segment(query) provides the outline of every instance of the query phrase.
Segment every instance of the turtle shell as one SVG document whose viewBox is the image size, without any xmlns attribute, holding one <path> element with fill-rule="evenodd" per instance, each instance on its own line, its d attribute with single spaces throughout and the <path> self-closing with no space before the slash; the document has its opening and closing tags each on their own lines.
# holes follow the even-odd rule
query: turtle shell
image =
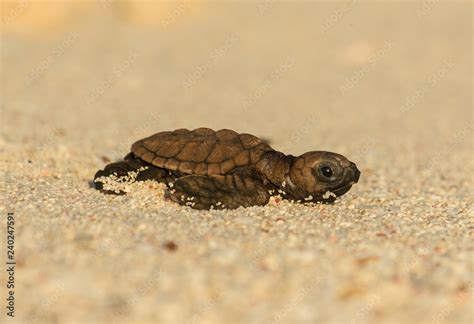
<svg viewBox="0 0 474 324">
<path fill-rule="evenodd" d="M 180 129 L 173 131 L 161 132 L 136 142 L 132 146 L 131 151 L 141 159 L 158 167 L 187 174 L 213 175 L 218 174 L 227 174 L 234 168 L 256 164 L 266 152 L 274 150 L 265 142 L 251 134 L 240 134 L 228 129 L 224 129 L 217 131 L 207 128 L 199 128 L 194 130 Z"/>
</svg>

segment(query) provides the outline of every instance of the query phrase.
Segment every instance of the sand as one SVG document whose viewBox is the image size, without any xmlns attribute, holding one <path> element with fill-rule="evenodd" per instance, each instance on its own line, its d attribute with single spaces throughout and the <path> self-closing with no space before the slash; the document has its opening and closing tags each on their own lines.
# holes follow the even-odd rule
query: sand
<svg viewBox="0 0 474 324">
<path fill-rule="evenodd" d="M 149 19 L 156 8 L 124 7 L 125 2 L 103 1 L 61 21 L 61 10 L 47 12 L 37 29 L 21 22 L 25 10 L 15 5 L 2 35 L 2 119 L 1 136 L 2 196 L 1 255 L 4 268 L 7 211 L 15 214 L 15 322 L 82 323 L 102 322 L 205 323 L 473 323 L 473 197 L 472 10 L 470 2 L 422 2 L 377 4 L 373 2 L 318 3 L 236 2 L 223 6 L 215 2 L 184 2 L 156 13 L 158 19 Z M 153 183 L 136 184 L 125 196 L 106 196 L 91 188 L 92 175 L 108 162 L 122 158 L 135 140 L 159 131 L 203 126 L 217 129 L 228 128 L 265 137 L 275 149 L 297 155 L 314 149 L 338 152 L 356 162 L 362 173 L 359 183 L 333 205 L 298 205 L 273 198 L 268 206 L 226 211 L 198 211 L 177 206 L 163 197 L 164 187 Z M 6 272 L 1 268 L 1 320 L 5 321 Z"/>
</svg>

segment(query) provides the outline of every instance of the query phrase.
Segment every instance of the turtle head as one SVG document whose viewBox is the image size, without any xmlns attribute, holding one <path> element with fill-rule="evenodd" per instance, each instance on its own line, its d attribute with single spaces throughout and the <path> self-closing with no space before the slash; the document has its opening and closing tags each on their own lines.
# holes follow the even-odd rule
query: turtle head
<svg viewBox="0 0 474 324">
<path fill-rule="evenodd" d="M 309 201 L 318 201 L 331 202 L 348 191 L 354 183 L 357 183 L 361 174 L 355 164 L 343 156 L 335 153 L 320 151 L 308 152 L 298 157 L 293 161 L 288 177 L 288 181 L 291 188 L 289 192 L 298 199 Z"/>
</svg>

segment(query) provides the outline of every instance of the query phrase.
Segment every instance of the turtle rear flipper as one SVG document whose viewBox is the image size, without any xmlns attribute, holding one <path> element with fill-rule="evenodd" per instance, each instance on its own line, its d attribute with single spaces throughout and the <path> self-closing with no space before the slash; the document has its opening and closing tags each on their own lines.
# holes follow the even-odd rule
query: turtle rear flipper
<svg viewBox="0 0 474 324">
<path fill-rule="evenodd" d="M 187 205 L 195 209 L 211 209 L 212 206 L 215 209 L 235 209 L 239 207 L 247 207 L 257 205 L 263 205 L 267 204 L 270 196 L 263 184 L 258 180 L 240 175 L 213 175 L 209 176 L 197 175 L 188 175 L 177 180 L 169 192 L 169 197 L 174 201 L 182 205 Z"/>
<path fill-rule="evenodd" d="M 166 183 L 170 176 L 168 171 L 164 169 L 156 167 L 137 158 L 131 153 L 130 153 L 121 161 L 108 164 L 104 169 L 97 172 L 94 177 L 94 182 L 95 188 L 106 194 L 124 194 L 125 192 L 118 190 L 119 191 L 108 190 L 104 189 L 104 178 L 111 178 L 119 182 L 130 182 L 152 180 Z"/>
</svg>

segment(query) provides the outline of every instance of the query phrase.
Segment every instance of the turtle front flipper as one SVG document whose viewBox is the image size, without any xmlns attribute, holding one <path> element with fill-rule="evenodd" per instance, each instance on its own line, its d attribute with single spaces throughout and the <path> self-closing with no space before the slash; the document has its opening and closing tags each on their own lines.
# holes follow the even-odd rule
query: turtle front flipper
<svg viewBox="0 0 474 324">
<path fill-rule="evenodd" d="M 95 188 L 106 194 L 124 194 L 125 192 L 118 190 L 108 190 L 104 189 L 104 183 L 109 179 L 116 182 L 130 182 L 150 180 L 166 183 L 170 181 L 170 175 L 168 171 L 164 169 L 156 167 L 138 158 L 131 153 L 124 158 L 124 161 L 110 163 L 102 170 L 97 171 L 94 177 L 94 182 Z"/>
<path fill-rule="evenodd" d="M 182 205 L 186 205 L 196 209 L 211 209 L 212 206 L 215 209 L 235 209 L 241 206 L 246 207 L 257 205 L 264 205 L 268 203 L 270 195 L 262 183 L 258 180 L 240 175 L 213 175 L 209 176 L 197 175 L 188 175 L 177 180 L 169 191 L 169 197 L 174 201 Z"/>
</svg>

